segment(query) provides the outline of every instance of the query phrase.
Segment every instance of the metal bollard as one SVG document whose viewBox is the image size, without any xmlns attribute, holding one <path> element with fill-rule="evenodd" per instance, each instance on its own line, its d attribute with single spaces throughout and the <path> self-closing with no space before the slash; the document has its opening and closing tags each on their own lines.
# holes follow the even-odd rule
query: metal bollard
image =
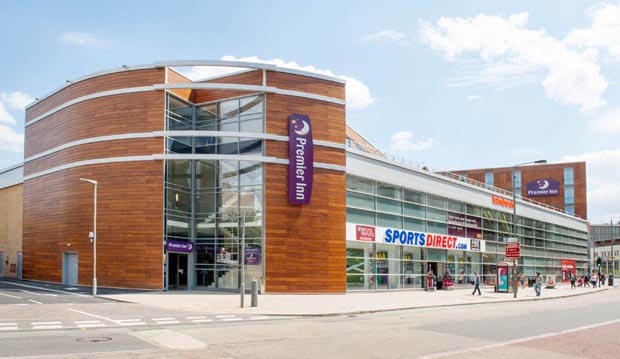
<svg viewBox="0 0 620 359">
<path fill-rule="evenodd" d="M 245 283 L 241 283 L 240 286 L 240 307 L 243 308 L 244 306 L 245 287 Z"/>
<path fill-rule="evenodd" d="M 257 307 L 258 305 L 258 285 L 257 280 L 253 280 L 252 282 L 251 295 L 251 307 Z"/>
</svg>

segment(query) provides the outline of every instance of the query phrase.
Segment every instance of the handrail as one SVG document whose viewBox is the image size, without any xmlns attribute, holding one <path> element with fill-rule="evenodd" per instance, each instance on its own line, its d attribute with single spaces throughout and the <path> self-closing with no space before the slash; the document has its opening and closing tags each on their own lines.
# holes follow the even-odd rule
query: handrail
<svg viewBox="0 0 620 359">
<path fill-rule="evenodd" d="M 467 184 L 471 186 L 477 187 L 501 194 L 508 197 L 511 201 L 512 199 L 513 192 L 493 186 L 468 178 L 464 175 L 459 175 L 448 171 L 432 172 L 431 173 L 445 177 L 449 179 Z M 384 151 L 380 151 L 386 156 L 380 160 L 418 171 L 421 169 L 416 167 L 415 167 L 411 161 L 395 156 Z M 521 196 L 517 198 L 522 201 L 557 212 L 577 218 L 584 219 L 576 214 L 571 214 L 562 209 L 551 206 L 547 204 L 535 201 Z M 354 149 L 353 141 L 346 141 L 346 147 Z"/>
</svg>

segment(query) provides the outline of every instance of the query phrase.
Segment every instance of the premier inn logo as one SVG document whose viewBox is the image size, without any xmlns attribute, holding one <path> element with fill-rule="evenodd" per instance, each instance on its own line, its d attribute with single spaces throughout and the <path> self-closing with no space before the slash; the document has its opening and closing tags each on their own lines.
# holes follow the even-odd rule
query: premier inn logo
<svg viewBox="0 0 620 359">
<path fill-rule="evenodd" d="M 307 205 L 310 201 L 312 191 L 313 175 L 313 141 L 311 123 L 308 115 L 294 114 L 289 115 L 289 203 Z"/>
</svg>

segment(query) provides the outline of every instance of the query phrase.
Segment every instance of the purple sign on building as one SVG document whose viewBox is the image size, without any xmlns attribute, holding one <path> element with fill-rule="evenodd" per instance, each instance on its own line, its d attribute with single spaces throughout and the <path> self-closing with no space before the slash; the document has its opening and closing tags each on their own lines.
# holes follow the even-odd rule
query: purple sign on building
<svg viewBox="0 0 620 359">
<path fill-rule="evenodd" d="M 288 183 L 289 187 L 289 203 L 294 204 L 309 204 L 312 192 L 313 176 L 313 141 L 311 124 L 308 115 L 292 114 L 289 117 L 289 179 Z"/>
<path fill-rule="evenodd" d="M 260 250 L 257 248 L 246 248 L 245 251 L 245 264 L 248 265 L 259 265 L 260 263 Z"/>
<path fill-rule="evenodd" d="M 166 251 L 170 252 L 174 252 L 191 253 L 193 250 L 193 243 L 188 241 L 183 241 L 171 239 L 168 239 L 166 245 Z"/>
<path fill-rule="evenodd" d="M 538 180 L 532 181 L 527 184 L 527 197 L 538 197 L 559 196 L 559 182 L 552 179 L 540 179 Z"/>
</svg>

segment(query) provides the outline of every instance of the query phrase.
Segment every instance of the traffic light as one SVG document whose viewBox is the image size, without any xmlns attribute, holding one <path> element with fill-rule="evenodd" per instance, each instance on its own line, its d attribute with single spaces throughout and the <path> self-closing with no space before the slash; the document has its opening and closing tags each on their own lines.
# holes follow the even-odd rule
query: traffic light
<svg viewBox="0 0 620 359">
<path fill-rule="evenodd" d="M 600 269 L 601 265 L 601 259 L 602 258 L 598 257 L 596 263 L 598 268 Z"/>
</svg>

